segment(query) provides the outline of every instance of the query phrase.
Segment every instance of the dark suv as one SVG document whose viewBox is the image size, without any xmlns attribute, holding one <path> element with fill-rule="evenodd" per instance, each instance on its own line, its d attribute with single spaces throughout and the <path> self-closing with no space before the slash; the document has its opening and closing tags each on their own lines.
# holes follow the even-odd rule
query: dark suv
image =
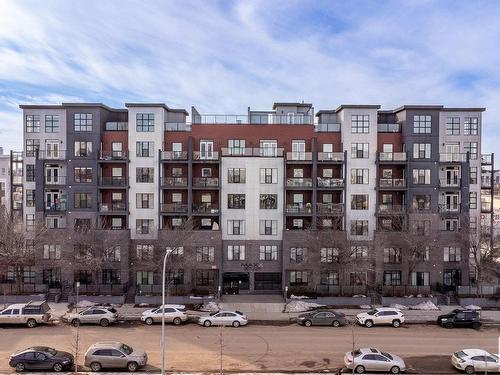
<svg viewBox="0 0 500 375">
<path fill-rule="evenodd" d="M 446 315 L 441 315 L 438 317 L 437 324 L 442 326 L 446 328 L 463 327 L 471 327 L 478 330 L 481 326 L 480 317 L 478 312 L 474 310 L 467 310 L 457 309 Z"/>
</svg>

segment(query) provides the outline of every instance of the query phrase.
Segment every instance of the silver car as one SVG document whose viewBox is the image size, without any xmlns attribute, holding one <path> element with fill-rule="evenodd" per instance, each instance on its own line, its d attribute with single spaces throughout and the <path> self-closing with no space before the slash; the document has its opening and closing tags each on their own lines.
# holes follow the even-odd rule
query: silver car
<svg viewBox="0 0 500 375">
<path fill-rule="evenodd" d="M 357 374 L 362 374 L 368 371 L 381 372 L 389 372 L 392 374 L 398 374 L 406 370 L 406 366 L 402 358 L 395 355 L 372 348 L 362 348 L 351 352 L 347 352 L 344 357 L 344 362 L 347 369 L 354 369 Z"/>
<path fill-rule="evenodd" d="M 126 369 L 131 372 L 135 372 L 140 367 L 147 365 L 147 354 L 142 350 L 133 348 L 121 342 L 102 342 L 91 345 L 85 354 L 85 366 L 90 368 L 93 372 L 98 372 L 104 369 Z"/>
<path fill-rule="evenodd" d="M 217 325 L 232 326 L 236 328 L 244 325 L 248 324 L 248 320 L 247 316 L 242 313 L 238 311 L 221 311 L 215 312 L 207 316 L 201 316 L 199 319 L 198 324 L 206 327 L 210 327 L 212 325 Z"/>
<path fill-rule="evenodd" d="M 91 307 L 78 313 L 70 313 L 63 319 L 67 321 L 71 324 L 75 326 L 82 324 L 98 324 L 105 327 L 114 322 L 118 319 L 118 315 L 116 309 L 109 307 Z"/>
</svg>

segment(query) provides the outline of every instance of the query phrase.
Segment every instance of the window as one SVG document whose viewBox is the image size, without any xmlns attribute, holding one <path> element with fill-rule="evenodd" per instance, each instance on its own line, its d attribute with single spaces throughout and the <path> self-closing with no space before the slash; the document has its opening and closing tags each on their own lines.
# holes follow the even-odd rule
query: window
<svg viewBox="0 0 500 375">
<path fill-rule="evenodd" d="M 368 184 L 369 182 L 369 169 L 359 169 L 353 168 L 355 169 L 351 169 L 351 184 Z"/>
<path fill-rule="evenodd" d="M 277 233 L 277 220 L 260 220 L 259 225 L 260 225 L 260 229 L 259 231 L 260 235 L 276 235 Z"/>
<path fill-rule="evenodd" d="M 293 171 L 293 177 L 296 178 L 303 178 L 304 176 L 304 172 L 303 168 L 294 168 Z"/>
<path fill-rule="evenodd" d="M 103 257 L 105 261 L 112 262 L 120 262 L 121 258 L 121 247 L 118 245 L 114 246 L 112 246 L 105 249 L 104 252 Z"/>
<path fill-rule="evenodd" d="M 59 131 L 59 116 L 57 115 L 46 115 L 45 118 L 45 132 L 48 133 L 54 133 Z"/>
<path fill-rule="evenodd" d="M 457 219 L 445 219 L 444 222 L 444 228 L 442 228 L 446 231 L 457 231 L 459 228 L 459 220 Z"/>
<path fill-rule="evenodd" d="M 351 146 L 351 158 L 355 159 L 362 158 L 369 158 L 369 144 L 367 143 L 352 143 Z"/>
<path fill-rule="evenodd" d="M 306 159 L 305 148 L 305 140 L 292 140 L 292 160 L 304 160 Z"/>
<path fill-rule="evenodd" d="M 181 227 L 183 222 L 182 218 L 172 218 L 172 227 Z"/>
<path fill-rule="evenodd" d="M 88 113 L 75 113 L 74 116 L 74 131 L 77 132 L 91 132 L 92 130 L 92 114 Z"/>
<path fill-rule="evenodd" d="M 124 156 L 123 151 L 123 144 L 120 142 L 112 142 L 111 145 L 112 151 L 112 155 L 110 155 L 114 158 L 120 158 Z"/>
<path fill-rule="evenodd" d="M 429 169 L 413 169 L 413 184 L 422 184 L 429 185 L 431 182 L 431 170 Z"/>
<path fill-rule="evenodd" d="M 470 217 L 469 220 L 469 229 L 471 233 L 476 233 L 477 231 L 477 217 Z"/>
<path fill-rule="evenodd" d="M 244 209 L 245 207 L 245 194 L 228 194 L 228 209 Z"/>
<path fill-rule="evenodd" d="M 294 247 L 290 248 L 290 260 L 291 262 L 300 263 L 304 262 L 306 258 L 307 254 L 307 248 L 301 247 Z"/>
<path fill-rule="evenodd" d="M 172 144 L 172 152 L 173 156 L 175 159 L 179 159 L 183 157 L 182 148 L 182 143 L 174 142 Z"/>
<path fill-rule="evenodd" d="M 139 285 L 153 285 L 153 278 L 154 274 L 153 271 L 137 271 L 136 276 L 136 284 Z"/>
<path fill-rule="evenodd" d="M 478 118 L 476 117 L 466 117 L 464 120 L 464 135 L 478 135 Z"/>
<path fill-rule="evenodd" d="M 214 262 L 215 260 L 215 248 L 212 246 L 203 246 L 201 247 L 197 247 L 196 250 L 196 256 L 197 262 L 205 263 L 210 262 Z"/>
<path fill-rule="evenodd" d="M 26 142 L 26 157 L 35 157 L 40 149 L 40 140 L 38 139 L 27 139 Z"/>
<path fill-rule="evenodd" d="M 398 264 L 402 262 L 401 251 L 402 253 L 401 248 L 396 248 L 391 247 L 387 248 L 384 248 L 383 255 L 384 253 L 384 263 L 394 264 Z"/>
<path fill-rule="evenodd" d="M 215 280 L 215 274 L 213 271 L 209 270 L 196 270 L 196 286 L 209 286 L 214 284 Z"/>
<path fill-rule="evenodd" d="M 142 260 L 149 260 L 153 259 L 154 251 L 154 245 L 150 244 L 137 244 L 136 247 L 136 255 L 137 259 Z"/>
<path fill-rule="evenodd" d="M 338 262 L 339 252 L 338 248 L 328 247 L 322 247 L 320 250 L 320 262 L 323 263 L 329 263 Z"/>
<path fill-rule="evenodd" d="M 303 219 L 293 219 L 292 224 L 292 228 L 295 229 L 303 229 L 304 225 L 304 223 Z"/>
<path fill-rule="evenodd" d="M 275 245 L 261 245 L 259 251 L 259 260 L 270 261 L 275 261 L 278 259 L 277 252 L 277 246 Z"/>
<path fill-rule="evenodd" d="M 152 193 L 136 193 L 136 208 L 141 209 L 150 209 L 154 208 L 154 194 Z"/>
<path fill-rule="evenodd" d="M 277 155 L 277 141 L 275 140 L 260 140 L 260 154 L 261 156 L 270 157 L 276 157 Z"/>
<path fill-rule="evenodd" d="M 38 115 L 26 115 L 26 132 L 29 133 L 39 133 L 40 131 L 40 116 Z"/>
<path fill-rule="evenodd" d="M 243 139 L 229 139 L 228 142 L 229 154 L 232 155 L 244 155 L 245 145 L 245 140 Z"/>
<path fill-rule="evenodd" d="M 172 203 L 182 203 L 182 193 L 172 193 L 171 197 Z"/>
<path fill-rule="evenodd" d="M 208 178 L 212 176 L 212 172 L 211 168 L 202 168 L 201 170 L 201 174 L 203 178 Z"/>
<path fill-rule="evenodd" d="M 47 228 L 51 229 L 55 229 L 60 228 L 60 218 L 58 217 L 54 217 L 50 216 L 45 218 L 45 224 Z"/>
<path fill-rule="evenodd" d="M 214 155 L 213 150 L 213 141 L 209 140 L 201 140 L 200 143 L 200 159 L 205 160 L 203 159 L 210 160 L 208 159 L 213 159 Z"/>
<path fill-rule="evenodd" d="M 464 152 L 470 154 L 470 159 L 475 160 L 477 159 L 478 151 L 478 143 L 476 142 L 464 142 Z"/>
<path fill-rule="evenodd" d="M 446 246 L 448 247 L 444 247 L 444 261 L 447 262 L 460 262 L 461 260 L 461 250 L 459 247 L 451 246 Z"/>
<path fill-rule="evenodd" d="M 428 220 L 417 220 L 413 223 L 414 233 L 415 234 L 423 236 L 429 236 L 430 234 L 430 226 L 431 222 Z"/>
<path fill-rule="evenodd" d="M 368 235 L 368 221 L 366 220 L 352 220 L 351 223 L 351 235 L 366 236 Z"/>
<path fill-rule="evenodd" d="M 27 189 L 26 190 L 26 206 L 29 207 L 34 207 L 35 205 L 35 190 Z"/>
<path fill-rule="evenodd" d="M 153 228 L 153 220 L 151 219 L 136 219 L 136 233 L 139 234 L 148 234 L 152 232 Z"/>
<path fill-rule="evenodd" d="M 308 275 L 307 271 L 290 271 L 290 285 L 293 286 L 306 286 L 308 283 Z"/>
<path fill-rule="evenodd" d="M 446 123 L 446 134 L 449 135 L 459 135 L 460 133 L 460 118 L 458 117 L 448 117 Z"/>
<path fill-rule="evenodd" d="M 228 171 L 228 183 L 245 183 L 246 181 L 246 169 L 244 168 L 229 168 Z"/>
<path fill-rule="evenodd" d="M 84 193 L 78 192 L 74 194 L 74 199 L 75 199 L 74 203 L 74 207 L 77 208 L 87 209 L 92 207 L 92 194 L 90 193 Z"/>
<path fill-rule="evenodd" d="M 416 115 L 414 116 L 413 129 L 413 133 L 416 134 L 431 134 L 431 116 L 425 115 Z"/>
<path fill-rule="evenodd" d="M 277 204 L 278 198 L 277 194 L 260 194 L 260 209 L 277 209 Z"/>
<path fill-rule="evenodd" d="M 146 141 L 137 141 L 136 144 L 136 156 L 139 157 L 153 157 L 154 155 L 154 142 Z"/>
<path fill-rule="evenodd" d="M 74 170 L 74 179 L 76 183 L 91 183 L 92 181 L 92 168 L 80 167 L 75 167 Z"/>
<path fill-rule="evenodd" d="M 34 268 L 30 266 L 24 266 L 22 270 L 23 283 L 26 284 L 34 284 L 35 282 L 35 276 L 36 276 Z"/>
<path fill-rule="evenodd" d="M 414 143 L 413 146 L 413 158 L 416 159 L 430 159 L 431 157 L 431 144 L 429 143 Z"/>
<path fill-rule="evenodd" d="M 367 210 L 368 208 L 368 194 L 352 194 L 351 197 L 351 209 L 354 210 Z"/>
<path fill-rule="evenodd" d="M 139 132 L 154 132 L 154 124 L 155 120 L 154 113 L 137 113 L 136 116 L 136 131 Z"/>
<path fill-rule="evenodd" d="M 92 142 L 82 141 L 75 141 L 74 144 L 74 156 L 77 157 L 88 157 L 91 155 L 92 151 Z"/>
<path fill-rule="evenodd" d="M 243 245 L 228 245 L 227 250 L 227 258 L 230 262 L 231 260 L 240 261 L 245 260 L 245 246 Z"/>
<path fill-rule="evenodd" d="M 137 167 L 136 170 L 136 182 L 139 183 L 153 183 L 154 181 L 154 168 L 144 167 Z"/>
<path fill-rule="evenodd" d="M 260 183 L 263 184 L 275 184 L 279 181 L 277 181 L 278 177 L 278 169 L 276 168 L 261 168 L 260 171 Z"/>
<path fill-rule="evenodd" d="M 35 165 L 33 164 L 26 164 L 26 181 L 29 182 L 35 182 Z"/>
<path fill-rule="evenodd" d="M 45 244 L 43 247 L 43 259 L 48 259 L 52 260 L 61 259 L 61 249 L 60 245 L 51 245 Z"/>
<path fill-rule="evenodd" d="M 384 285 L 389 286 L 400 286 L 401 284 L 401 271 L 385 271 L 384 274 Z"/>
<path fill-rule="evenodd" d="M 472 184 L 476 184 L 478 183 L 477 174 L 477 167 L 470 167 L 469 172 L 469 183 Z"/>
<path fill-rule="evenodd" d="M 102 272 L 102 283 L 106 285 L 116 284 L 120 284 L 121 282 L 121 272 L 120 270 L 112 269 L 103 269 Z"/>
<path fill-rule="evenodd" d="M 429 272 L 411 272 L 411 285 L 414 286 L 429 286 Z"/>
<path fill-rule="evenodd" d="M 333 169 L 329 168 L 324 168 L 326 169 L 323 169 L 322 173 L 322 177 L 325 178 L 332 178 L 333 176 Z"/>
<path fill-rule="evenodd" d="M 369 133 L 369 115 L 351 115 L 351 127 L 352 133 Z"/>
<path fill-rule="evenodd" d="M 469 209 L 477 209 L 477 192 L 469 192 Z"/>
<path fill-rule="evenodd" d="M 321 271 L 320 274 L 320 284 L 323 285 L 339 285 L 339 277 L 338 272 L 334 271 Z"/>
<path fill-rule="evenodd" d="M 243 220 L 228 220 L 228 235 L 244 235 L 245 233 L 245 221 Z"/>
<path fill-rule="evenodd" d="M 367 258 L 368 256 L 368 246 L 362 245 L 358 245 L 360 246 L 351 246 L 351 258 L 358 259 Z"/>
<path fill-rule="evenodd" d="M 184 283 L 184 270 L 182 269 L 179 269 L 175 270 L 171 270 L 167 272 L 166 278 L 169 284 L 174 285 L 183 285 Z"/>
<path fill-rule="evenodd" d="M 412 204 L 414 209 L 419 211 L 430 210 L 431 206 L 431 196 L 429 195 L 414 195 L 413 198 L 413 204 Z"/>
<path fill-rule="evenodd" d="M 74 230 L 77 231 L 86 231 L 90 229 L 91 227 L 91 219 L 85 218 L 75 218 L 74 221 Z"/>
</svg>

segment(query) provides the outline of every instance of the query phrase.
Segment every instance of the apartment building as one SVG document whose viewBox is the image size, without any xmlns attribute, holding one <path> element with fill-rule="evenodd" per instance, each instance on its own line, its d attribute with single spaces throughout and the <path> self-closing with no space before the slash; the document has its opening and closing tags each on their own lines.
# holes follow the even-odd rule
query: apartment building
<svg viewBox="0 0 500 375">
<path fill-rule="evenodd" d="M 0 147 L 0 207 L 4 208 L 8 211 L 10 211 L 10 194 L 11 196 L 10 189 L 11 184 L 10 177 L 11 179 L 10 172 L 10 155 L 4 155 L 3 147 Z"/>
<path fill-rule="evenodd" d="M 201 115 L 193 106 L 190 113 L 158 103 L 126 103 L 124 109 L 114 109 L 98 103 L 64 103 L 60 105 L 22 105 L 24 129 L 24 223 L 28 229 L 41 220 L 51 231 L 70 234 L 76 229 L 95 227 L 102 238 L 112 243 L 110 257 L 95 275 L 66 266 L 76 251 L 66 243 L 65 236 L 53 236 L 54 243 L 39 243 L 41 258 L 35 267 L 34 282 L 57 288 L 70 288 L 76 280 L 82 285 L 96 284 L 112 293 L 157 293 L 162 282 L 157 260 L 177 241 L 181 227 L 189 220 L 194 229 L 175 250 L 184 260 L 183 266 L 171 271 L 178 293 L 198 290 L 233 293 L 280 293 L 285 289 L 307 289 L 326 294 L 366 292 L 366 287 L 390 291 L 406 286 L 422 290 L 455 288 L 470 283 L 468 250 L 458 232 L 465 219 L 469 227 L 480 225 L 480 215 L 490 211 L 481 206 L 481 176 L 483 165 L 492 165 L 492 155 L 481 155 L 481 115 L 485 108 L 453 108 L 407 105 L 391 110 L 381 110 L 379 105 L 345 105 L 315 112 L 311 103 L 275 103 L 270 111 L 248 109 L 245 115 Z M 425 250 L 419 262 L 409 261 L 402 236 L 406 229 L 441 239 Z M 338 248 L 350 248 L 348 256 Z M 46 251 L 57 245 L 58 252 Z"/>
</svg>

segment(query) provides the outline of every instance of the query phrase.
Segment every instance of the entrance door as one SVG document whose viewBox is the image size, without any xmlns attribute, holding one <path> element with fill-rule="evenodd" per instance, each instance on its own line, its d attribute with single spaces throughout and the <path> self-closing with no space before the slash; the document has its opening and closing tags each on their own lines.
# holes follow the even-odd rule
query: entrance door
<svg viewBox="0 0 500 375">
<path fill-rule="evenodd" d="M 59 182 L 59 167 L 57 166 L 53 166 L 49 165 L 46 169 L 46 183 L 49 184 L 58 184 Z"/>
<path fill-rule="evenodd" d="M 447 186 L 457 186 L 459 185 L 460 171 L 461 170 L 455 169 L 447 169 L 446 172 L 446 182 Z"/>
<path fill-rule="evenodd" d="M 254 288 L 255 290 L 264 291 L 281 291 L 282 287 L 282 277 L 281 273 L 277 272 L 276 273 L 270 272 L 257 272 L 254 276 L 255 283 Z"/>
<path fill-rule="evenodd" d="M 241 290 L 248 291 L 249 289 L 249 273 L 232 272 L 228 272 L 223 274 L 223 294 L 239 294 Z"/>
<path fill-rule="evenodd" d="M 443 283 L 444 289 L 448 291 L 452 290 L 456 290 L 456 287 L 461 285 L 461 270 L 457 269 L 449 269 L 444 271 L 443 278 Z"/>
<path fill-rule="evenodd" d="M 60 146 L 59 141 L 55 140 L 56 141 L 48 140 L 46 144 L 46 158 L 49 159 L 58 159 L 59 157 Z"/>
</svg>

